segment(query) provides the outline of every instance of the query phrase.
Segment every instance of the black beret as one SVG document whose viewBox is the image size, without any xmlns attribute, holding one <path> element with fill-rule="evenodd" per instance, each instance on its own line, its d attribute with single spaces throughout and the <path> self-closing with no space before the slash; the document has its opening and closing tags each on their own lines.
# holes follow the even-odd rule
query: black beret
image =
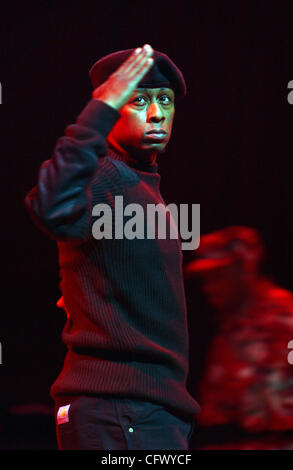
<svg viewBox="0 0 293 470">
<path fill-rule="evenodd" d="M 145 88 L 151 88 L 168 87 L 174 90 L 176 98 L 186 96 L 186 84 L 182 73 L 172 60 L 164 53 L 154 50 L 152 57 L 153 57 L 154 61 L 153 65 L 148 72 L 139 83 L 138 87 Z M 91 68 L 89 72 L 90 79 L 94 89 L 106 81 L 109 76 L 130 56 L 135 49 L 122 50 L 107 55 L 98 60 Z"/>
</svg>

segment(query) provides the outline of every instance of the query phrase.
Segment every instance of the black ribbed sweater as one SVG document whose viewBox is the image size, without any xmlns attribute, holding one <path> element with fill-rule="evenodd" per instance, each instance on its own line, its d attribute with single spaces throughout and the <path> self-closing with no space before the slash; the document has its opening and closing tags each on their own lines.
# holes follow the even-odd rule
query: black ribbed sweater
<svg viewBox="0 0 293 470">
<path fill-rule="evenodd" d="M 199 410 L 198 404 L 186 388 L 189 344 L 185 298 L 182 271 L 182 253 L 179 239 L 115 239 L 114 230 L 115 220 L 113 216 L 113 238 L 97 240 L 92 234 L 92 226 L 96 218 L 91 215 L 94 204 L 107 203 L 114 210 L 115 196 L 123 196 L 123 204 L 138 203 L 146 209 L 146 204 L 165 204 L 160 193 L 160 177 L 157 164 L 131 164 L 124 162 L 122 157 L 110 150 L 106 140 L 108 134 L 120 115 L 115 109 L 98 100 L 91 100 L 74 123 L 66 128 L 65 135 L 58 140 L 51 159 L 44 162 L 40 168 L 37 185 L 26 195 L 25 204 L 35 224 L 58 243 L 61 285 L 60 287 L 68 315 L 61 337 L 68 347 L 63 369 L 50 389 L 52 398 L 64 394 L 105 394 L 139 398 L 157 402 L 182 414 L 195 415 Z"/>
</svg>

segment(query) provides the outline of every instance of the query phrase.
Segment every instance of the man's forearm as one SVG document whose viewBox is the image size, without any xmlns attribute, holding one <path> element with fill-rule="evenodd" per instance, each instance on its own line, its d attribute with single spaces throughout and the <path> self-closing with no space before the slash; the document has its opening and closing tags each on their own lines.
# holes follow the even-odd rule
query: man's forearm
<svg viewBox="0 0 293 470">
<path fill-rule="evenodd" d="M 57 239 L 82 239 L 87 238 L 90 232 L 89 224 L 91 205 L 90 181 L 97 168 L 98 158 L 106 153 L 106 139 L 113 126 L 120 116 L 118 112 L 106 104 L 96 99 L 92 99 L 77 118 L 76 123 L 68 126 L 65 131 L 65 135 L 58 140 L 51 159 L 44 162 L 39 170 L 38 183 L 27 195 L 25 199 L 25 204 L 35 223 L 49 235 Z"/>
</svg>

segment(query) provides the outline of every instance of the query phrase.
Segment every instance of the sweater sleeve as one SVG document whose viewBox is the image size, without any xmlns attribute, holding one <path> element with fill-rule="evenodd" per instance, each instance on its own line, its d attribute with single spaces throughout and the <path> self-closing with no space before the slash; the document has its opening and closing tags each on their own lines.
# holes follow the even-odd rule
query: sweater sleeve
<svg viewBox="0 0 293 470">
<path fill-rule="evenodd" d="M 105 155 L 107 150 L 106 139 L 113 126 L 120 116 L 119 112 L 100 100 L 92 99 L 86 106 L 78 117 L 75 123 L 66 127 L 64 136 L 58 139 L 51 159 L 44 161 L 40 168 L 36 186 L 31 189 L 25 198 L 25 205 L 33 221 L 42 231 L 55 240 L 84 240 L 88 238 L 91 232 L 91 212 L 92 200 L 91 181 L 97 169 L 99 157 Z M 103 178 L 98 181 L 101 186 L 99 190 L 103 193 Z"/>
</svg>

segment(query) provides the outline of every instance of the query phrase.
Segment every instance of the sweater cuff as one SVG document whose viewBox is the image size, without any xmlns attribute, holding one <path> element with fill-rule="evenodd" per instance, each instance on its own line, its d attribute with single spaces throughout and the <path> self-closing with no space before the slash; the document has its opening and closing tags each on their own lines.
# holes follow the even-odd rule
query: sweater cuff
<svg viewBox="0 0 293 470">
<path fill-rule="evenodd" d="M 116 122 L 120 118 L 120 113 L 115 109 L 109 105 L 102 101 L 97 99 L 91 99 L 76 120 L 76 124 L 91 128 L 97 131 L 106 139 L 109 133 Z"/>
</svg>

